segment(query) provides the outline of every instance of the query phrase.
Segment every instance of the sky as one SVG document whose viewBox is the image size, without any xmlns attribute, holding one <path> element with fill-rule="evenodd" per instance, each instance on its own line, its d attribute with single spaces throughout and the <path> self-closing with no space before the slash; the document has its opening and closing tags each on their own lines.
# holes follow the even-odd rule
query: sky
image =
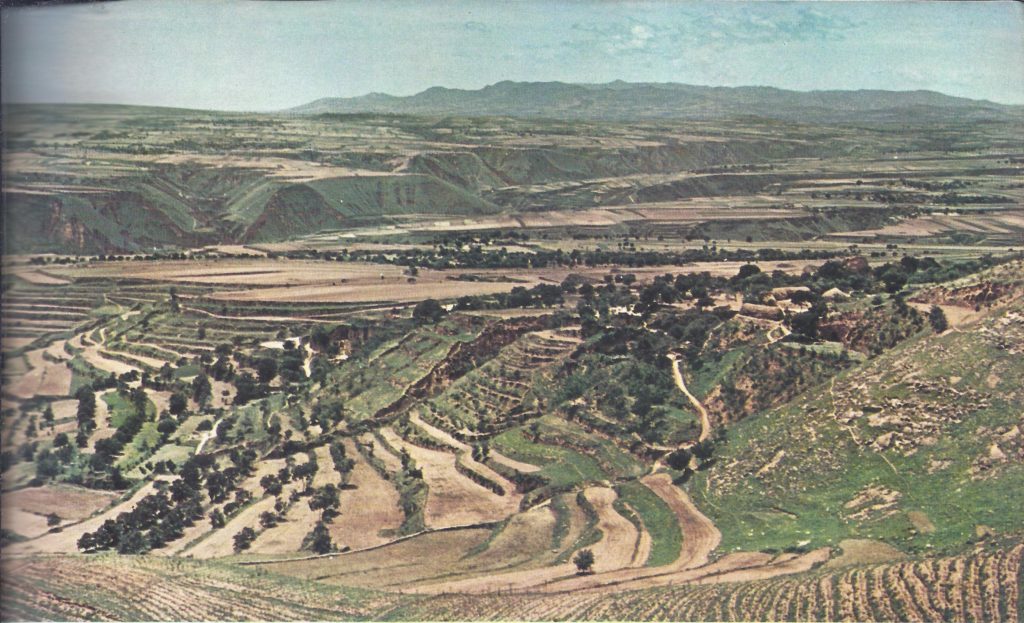
<svg viewBox="0 0 1024 623">
<path fill-rule="evenodd" d="M 764 85 L 796 90 L 843 89 L 928 90 L 1010 104 L 1024 104 L 1024 4 L 1013 2 L 852 1 L 784 2 L 697 1 L 647 2 L 509 0 L 385 1 L 125 0 L 114 2 L 2 9 L 2 98 L 5 102 L 120 103 L 226 110 L 271 111 L 299 105 L 321 97 L 348 97 L 377 92 L 408 96 L 433 86 L 475 89 L 504 80 L 597 83 L 621 80 L 632 82 L 672 82 L 717 86 Z"/>
</svg>

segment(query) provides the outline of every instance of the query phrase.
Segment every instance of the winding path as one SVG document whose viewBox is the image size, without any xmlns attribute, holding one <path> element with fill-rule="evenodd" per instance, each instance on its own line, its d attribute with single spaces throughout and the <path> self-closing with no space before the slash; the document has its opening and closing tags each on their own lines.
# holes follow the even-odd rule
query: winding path
<svg viewBox="0 0 1024 623">
<path fill-rule="evenodd" d="M 215 421 L 211 429 L 203 434 L 202 438 L 197 446 L 194 454 L 196 455 L 200 454 L 203 448 L 208 441 L 216 435 L 217 428 L 223 420 L 223 416 L 221 418 Z"/>
<path fill-rule="evenodd" d="M 700 415 L 701 423 L 701 432 L 698 441 L 705 441 L 710 437 L 711 425 L 707 411 L 698 399 L 690 393 L 684 382 L 679 366 L 678 358 L 670 353 L 669 357 L 672 362 L 673 377 L 677 386 L 680 390 L 697 410 Z"/>
</svg>

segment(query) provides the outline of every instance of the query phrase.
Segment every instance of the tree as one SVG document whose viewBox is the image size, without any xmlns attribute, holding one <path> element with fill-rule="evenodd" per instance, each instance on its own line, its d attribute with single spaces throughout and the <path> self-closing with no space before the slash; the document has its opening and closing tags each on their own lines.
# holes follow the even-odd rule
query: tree
<svg viewBox="0 0 1024 623">
<path fill-rule="evenodd" d="M 928 318 L 933 330 L 937 333 L 942 333 L 948 329 L 948 321 L 942 308 L 937 305 L 933 305 L 930 310 Z"/>
<path fill-rule="evenodd" d="M 883 272 L 880 279 L 884 282 L 886 291 L 890 293 L 895 293 L 901 290 L 908 282 L 908 276 L 901 268 L 893 266 Z"/>
<path fill-rule="evenodd" d="M 736 277 L 737 280 L 741 280 L 754 275 L 758 274 L 762 271 L 757 265 L 751 264 L 746 264 L 741 266 Z"/>
<path fill-rule="evenodd" d="M 181 414 L 187 407 L 187 397 L 182 392 L 175 392 L 169 397 L 168 409 L 171 414 L 176 416 Z"/>
<path fill-rule="evenodd" d="M 52 429 L 54 426 L 54 413 L 51 405 L 47 404 L 42 416 L 43 424 Z"/>
<path fill-rule="evenodd" d="M 278 518 L 276 514 L 269 511 L 265 511 L 260 514 L 259 520 L 261 527 L 266 529 L 271 528 L 277 525 Z"/>
<path fill-rule="evenodd" d="M 259 397 L 261 392 L 256 384 L 256 381 L 250 373 L 243 373 L 235 378 L 236 394 L 234 400 L 234 404 L 239 405 L 243 405 L 254 399 Z"/>
<path fill-rule="evenodd" d="M 818 314 L 813 311 L 806 311 L 794 315 L 790 320 L 790 324 L 793 331 L 798 336 L 808 340 L 815 340 L 818 335 Z"/>
<path fill-rule="evenodd" d="M 323 487 L 317 489 L 311 498 L 308 502 L 310 510 L 322 510 L 322 519 L 329 521 L 337 515 L 340 501 L 337 487 L 332 484 L 328 484 Z"/>
<path fill-rule="evenodd" d="M 277 495 L 281 493 L 282 487 L 281 482 L 276 475 L 269 474 L 262 477 L 259 484 L 264 488 L 265 492 L 270 495 Z"/>
<path fill-rule="evenodd" d="M 118 542 L 117 549 L 119 554 L 141 554 L 147 552 L 150 548 L 150 542 L 140 530 L 134 529 L 126 533 Z"/>
<path fill-rule="evenodd" d="M 256 532 L 250 527 L 246 527 L 234 535 L 233 540 L 233 544 L 235 552 L 239 552 L 248 549 L 257 536 Z"/>
<path fill-rule="evenodd" d="M 433 323 L 438 321 L 446 313 L 437 300 L 431 299 L 427 299 L 420 302 L 414 307 L 413 314 L 413 318 L 419 323 Z"/>
<path fill-rule="evenodd" d="M 277 362 L 274 358 L 266 357 L 258 360 L 256 364 L 257 375 L 260 383 L 268 383 L 278 374 L 278 367 Z"/>
<path fill-rule="evenodd" d="M 336 354 L 338 350 L 338 343 L 331 340 L 331 332 L 320 324 L 312 329 L 309 339 L 311 348 L 319 352 L 324 352 L 330 355 Z"/>
<path fill-rule="evenodd" d="M 178 422 L 170 418 L 163 418 L 157 422 L 157 431 L 166 438 L 178 428 Z"/>
<path fill-rule="evenodd" d="M 80 428 L 86 428 L 92 431 L 95 427 L 95 422 L 96 400 L 95 395 L 90 386 L 84 386 L 75 393 L 79 402 L 76 415 Z"/>
<path fill-rule="evenodd" d="M 193 379 L 191 386 L 193 398 L 198 404 L 203 404 L 209 400 L 212 394 L 212 387 L 209 378 L 206 374 L 201 373 Z"/>
<path fill-rule="evenodd" d="M 706 439 L 695 444 L 692 448 L 693 455 L 702 461 L 707 461 L 713 456 L 714 450 L 714 443 L 710 440 Z"/>
<path fill-rule="evenodd" d="M 691 454 L 686 448 L 680 448 L 668 455 L 667 460 L 668 465 L 674 470 L 681 471 L 689 467 L 691 460 Z"/>
<path fill-rule="evenodd" d="M 305 537 L 303 545 L 304 549 L 308 549 L 318 554 L 327 554 L 335 549 L 331 539 L 329 531 L 323 521 L 318 521 L 313 530 Z"/>
<path fill-rule="evenodd" d="M 56 526 L 60 524 L 62 520 L 58 514 L 51 512 L 46 516 L 47 526 L 51 527 Z"/>
<path fill-rule="evenodd" d="M 583 575 L 593 573 L 593 566 L 595 562 L 593 552 L 589 549 L 580 550 L 574 557 L 573 562 L 577 569 L 577 575 Z"/>
<path fill-rule="evenodd" d="M 36 473 L 38 478 L 45 479 L 53 478 L 61 472 L 61 467 L 58 458 L 47 449 L 41 450 L 36 458 Z"/>
<path fill-rule="evenodd" d="M 226 523 L 226 519 L 221 509 L 213 509 L 208 515 L 210 523 L 212 528 L 217 529 L 224 527 Z"/>
</svg>

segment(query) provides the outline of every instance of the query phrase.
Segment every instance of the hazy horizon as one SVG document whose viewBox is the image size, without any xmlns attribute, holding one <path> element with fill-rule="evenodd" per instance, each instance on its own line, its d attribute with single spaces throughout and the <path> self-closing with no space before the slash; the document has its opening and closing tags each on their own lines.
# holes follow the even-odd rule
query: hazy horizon
<svg viewBox="0 0 1024 623">
<path fill-rule="evenodd" d="M 859 90 L 926 91 L 1005 104 L 1024 104 L 1024 7 L 1017 3 L 895 2 L 656 2 L 620 3 L 527 1 L 503 5 L 467 0 L 441 4 L 396 1 L 368 4 L 352 2 L 283 3 L 224 0 L 189 4 L 167 0 L 127 0 L 120 2 L 3 9 L 3 102 L 8 103 L 104 103 L 216 110 L 275 111 L 330 97 L 355 97 L 374 92 L 406 97 L 435 86 L 472 90 L 503 81 L 604 84 L 612 81 L 689 84 L 716 87 L 761 86 L 798 91 Z"/>
</svg>

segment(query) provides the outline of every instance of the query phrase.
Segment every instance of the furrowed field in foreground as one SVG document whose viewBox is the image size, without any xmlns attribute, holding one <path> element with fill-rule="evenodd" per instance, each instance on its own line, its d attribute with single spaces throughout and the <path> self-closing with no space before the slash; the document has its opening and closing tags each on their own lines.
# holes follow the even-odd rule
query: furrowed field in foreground
<svg viewBox="0 0 1024 623">
<path fill-rule="evenodd" d="M 3 619 L 234 620 L 1019 620 L 1024 537 L 1024 225 L 1021 123 L 1014 115 L 847 120 L 567 120 L 326 112 L 261 115 L 107 106 L 16 106 L 6 146 L 4 202 L 2 461 Z"/>
</svg>

